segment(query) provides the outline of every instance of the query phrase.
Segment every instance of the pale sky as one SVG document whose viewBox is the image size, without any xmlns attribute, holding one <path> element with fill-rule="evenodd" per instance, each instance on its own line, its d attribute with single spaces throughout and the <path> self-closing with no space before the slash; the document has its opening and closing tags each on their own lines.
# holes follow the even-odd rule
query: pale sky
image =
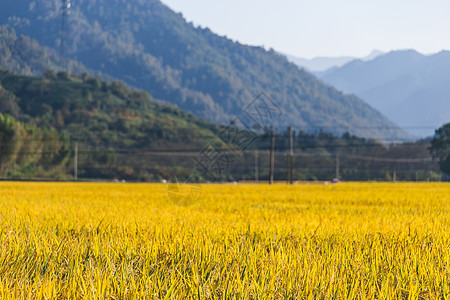
<svg viewBox="0 0 450 300">
<path fill-rule="evenodd" d="M 191 21 L 197 26 L 208 27 L 214 32 L 245 44 L 263 46 L 267 49 L 272 48 L 278 51 L 306 58 L 321 56 L 347 56 L 362 57 L 367 55 L 374 49 L 385 51 L 404 49 L 415 49 L 421 53 L 428 54 L 450 49 L 450 0 L 444 0 L 276 0 L 161 0 L 174 10 L 183 14 L 187 21 Z"/>
</svg>

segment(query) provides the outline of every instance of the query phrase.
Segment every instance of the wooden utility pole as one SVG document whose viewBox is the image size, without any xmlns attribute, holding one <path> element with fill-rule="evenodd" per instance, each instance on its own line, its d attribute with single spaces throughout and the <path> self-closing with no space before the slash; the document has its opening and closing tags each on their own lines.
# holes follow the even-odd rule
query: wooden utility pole
<svg viewBox="0 0 450 300">
<path fill-rule="evenodd" d="M 289 137 L 290 135 L 289 144 L 289 159 L 288 157 L 289 165 L 289 178 L 290 184 L 293 184 L 293 166 L 294 148 L 294 131 L 292 126 L 290 126 L 289 129 Z"/>
<path fill-rule="evenodd" d="M 258 150 L 255 150 L 255 184 L 257 184 L 259 180 L 259 157 L 258 157 L 259 155 Z"/>
<path fill-rule="evenodd" d="M 334 177 L 338 180 L 340 180 L 340 153 L 338 152 L 336 152 L 336 177 Z"/>
<path fill-rule="evenodd" d="M 393 172 L 393 182 L 396 182 L 397 180 L 397 167 L 395 164 Z"/>
<path fill-rule="evenodd" d="M 77 181 L 78 173 L 78 143 L 75 144 L 74 162 L 74 180 Z"/>
<path fill-rule="evenodd" d="M 287 161 L 286 170 L 286 184 L 289 184 L 290 182 L 290 153 L 288 153 L 290 152 L 286 153 L 286 163 Z"/>
<path fill-rule="evenodd" d="M 272 186 L 274 179 L 274 154 L 275 138 L 273 130 L 271 132 L 271 140 L 270 157 L 270 183 Z"/>
</svg>

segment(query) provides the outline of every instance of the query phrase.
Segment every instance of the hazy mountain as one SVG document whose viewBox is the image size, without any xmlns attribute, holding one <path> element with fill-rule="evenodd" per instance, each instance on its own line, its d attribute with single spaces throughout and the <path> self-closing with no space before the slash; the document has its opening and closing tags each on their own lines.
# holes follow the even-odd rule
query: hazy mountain
<svg viewBox="0 0 450 300">
<path fill-rule="evenodd" d="M 450 51 L 443 51 L 435 55 L 425 56 L 413 50 L 406 50 L 402 51 L 394 51 L 367 62 L 356 60 L 332 71 L 317 75 L 326 82 L 333 85 L 347 93 L 354 93 L 379 110 L 395 122 L 406 129 L 412 134 L 421 137 L 434 134 L 434 129 L 445 123 L 450 121 Z"/>
<path fill-rule="evenodd" d="M 323 72 L 328 70 L 332 68 L 340 67 L 347 63 L 358 58 L 346 56 L 338 57 L 318 57 L 310 59 L 301 58 L 291 55 L 286 55 L 289 61 L 309 71 L 314 72 Z M 383 54 L 383 51 L 375 50 L 370 54 L 360 60 L 368 61 L 373 59 L 378 56 Z"/>
<path fill-rule="evenodd" d="M 318 72 L 327 70 L 334 67 L 339 67 L 355 59 L 354 57 L 349 57 L 345 56 L 341 57 L 318 57 L 310 59 L 307 59 L 290 55 L 286 55 L 289 61 L 299 66 L 300 67 L 312 72 Z"/>
<path fill-rule="evenodd" d="M 312 75 L 300 69 L 272 50 L 267 51 L 260 47 L 245 46 L 214 34 L 209 29 L 197 28 L 157 0 L 134 0 L 130 1 L 118 0 L 81 0 L 73 3 L 69 21 L 68 53 L 71 58 L 76 59 L 87 66 L 121 80 L 133 86 L 147 90 L 156 98 L 167 100 L 208 120 L 226 123 L 234 116 L 240 114 L 247 103 L 264 90 L 285 112 L 282 118 L 274 121 L 277 127 L 293 125 L 298 129 L 313 131 L 321 128 L 339 134 L 347 131 L 360 136 L 380 138 L 405 138 L 406 134 L 381 114 L 355 96 L 348 96 L 319 81 Z M 36 39 L 43 45 L 59 49 L 61 21 L 60 16 L 60 0 L 24 1 L 2 0 L 0 4 L 0 24 L 7 24 L 18 32 Z"/>
</svg>

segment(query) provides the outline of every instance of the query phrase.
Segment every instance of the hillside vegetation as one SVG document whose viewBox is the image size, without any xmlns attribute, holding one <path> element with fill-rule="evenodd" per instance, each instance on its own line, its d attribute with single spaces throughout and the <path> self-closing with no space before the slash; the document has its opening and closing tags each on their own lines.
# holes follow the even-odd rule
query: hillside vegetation
<svg viewBox="0 0 450 300">
<path fill-rule="evenodd" d="M 17 121 L 9 115 L 4 115 L 0 113 L 0 177 L 17 178 L 27 177 L 32 178 L 49 178 L 60 179 L 65 177 L 65 171 L 70 160 L 70 150 L 68 138 L 60 135 L 53 129 L 45 129 L 43 130 L 31 125 L 22 123 Z M 3 100 L 2 94 L 3 92 L 0 85 L 0 100 Z"/>
<path fill-rule="evenodd" d="M 27 144 L 28 137 L 17 133 L 15 141 L 27 148 L 24 154 L 30 156 L 25 160 L 16 160 L 15 156 L 8 156 L 6 150 L 0 153 L 3 165 L 8 167 L 1 170 L 0 177 L 25 177 L 72 178 L 76 145 L 78 145 L 78 165 L 80 178 L 110 179 L 119 178 L 142 181 L 189 177 L 196 181 L 205 181 L 209 178 L 198 166 L 197 159 L 201 158 L 205 147 L 214 144 L 224 151 L 230 151 L 223 139 L 224 128 L 196 117 L 176 107 L 156 103 L 148 93 L 131 89 L 119 82 L 107 82 L 87 75 L 71 76 L 64 72 L 46 71 L 43 77 L 33 77 L 20 75 L 0 69 L 0 112 L 9 123 L 19 123 L 21 128 L 35 128 L 27 132 L 38 133 L 31 146 Z M 368 179 L 391 180 L 392 164 L 367 160 L 355 159 L 354 155 L 385 157 L 393 159 L 420 159 L 429 157 L 428 142 L 387 146 L 373 140 L 356 137 L 346 133 L 340 137 L 321 131 L 313 134 L 301 131 L 296 136 L 294 145 L 297 155 L 306 155 L 307 159 L 296 158 L 294 162 L 294 177 L 298 179 L 329 180 L 335 176 L 335 156 L 340 153 L 342 167 L 341 176 L 347 180 L 364 180 Z M 255 135 L 255 140 L 238 151 L 247 150 L 241 155 L 230 155 L 217 177 L 218 181 L 254 180 L 254 151 L 259 151 L 260 179 L 265 181 L 269 176 L 269 163 L 270 136 L 268 132 L 262 132 Z M 426 161 L 420 164 L 402 164 L 402 173 L 398 172 L 398 180 L 427 180 L 439 178 L 437 166 Z M 278 181 L 286 177 L 286 152 L 289 147 L 289 136 L 287 130 L 276 131 L 276 166 L 275 174 Z M 63 151 L 61 158 L 54 163 L 48 160 L 36 163 L 39 158 L 35 152 L 45 148 L 52 155 Z M 0 134 L 5 137 L 11 136 L 8 127 L 1 127 Z M 0 146 L 8 146 L 9 140 L 0 141 Z M 52 170 L 56 172 L 40 172 L 44 169 Z"/>
<path fill-rule="evenodd" d="M 262 91 L 266 91 L 286 113 L 273 124 L 281 128 L 290 125 L 306 131 L 326 130 L 340 135 L 347 131 L 360 136 L 375 138 L 406 138 L 406 134 L 382 115 L 355 96 L 346 95 L 322 83 L 312 75 L 299 69 L 273 50 L 267 51 L 260 47 L 245 46 L 214 34 L 208 29 L 195 27 L 157 0 L 143 1 L 102 0 L 94 1 L 81 0 L 74 3 L 69 21 L 70 33 L 68 48 L 70 57 L 83 63 L 87 66 L 136 87 L 149 91 L 155 98 L 169 101 L 190 112 L 212 121 L 226 123 L 234 116 L 240 113 L 247 103 Z M 60 26 L 59 0 L 47 0 L 27 2 L 4 0 L 0 4 L 0 24 L 5 24 L 19 33 L 35 38 L 42 45 L 59 49 Z"/>
<path fill-rule="evenodd" d="M 100 178 L 104 177 L 106 171 L 109 178 L 121 175 L 120 169 L 115 170 L 110 167 L 113 163 L 115 168 L 123 169 L 124 165 L 135 165 L 130 162 L 117 162 L 116 154 L 118 150 L 136 151 L 140 149 L 173 151 L 182 149 L 186 151 L 193 149 L 197 150 L 204 146 L 205 139 L 214 135 L 218 130 L 218 126 L 195 117 L 191 114 L 174 107 L 156 103 L 147 92 L 135 91 L 118 82 L 107 82 L 87 76 L 70 76 L 66 73 L 47 71 L 43 77 L 31 77 L 0 70 L 0 113 L 5 113 L 22 122 L 41 128 L 56 131 L 70 138 L 72 144 L 78 142 L 87 151 L 83 161 L 88 167 L 84 176 Z M 145 170 L 146 166 L 141 164 L 135 169 L 122 170 L 130 178 L 145 180 L 162 172 L 157 169 Z M 165 166 L 161 161 L 161 167 Z"/>
<path fill-rule="evenodd" d="M 4 69 L 24 75 L 35 76 L 40 76 L 47 70 L 63 71 L 64 60 L 51 48 L 41 46 L 36 40 L 23 35 L 17 35 L 14 29 L 10 29 L 5 26 L 0 26 L 0 67 Z M 82 64 L 74 61 L 69 61 L 71 72 L 78 74 L 87 73 L 109 79 L 111 78 L 99 72 L 94 71 L 87 68 Z"/>
</svg>

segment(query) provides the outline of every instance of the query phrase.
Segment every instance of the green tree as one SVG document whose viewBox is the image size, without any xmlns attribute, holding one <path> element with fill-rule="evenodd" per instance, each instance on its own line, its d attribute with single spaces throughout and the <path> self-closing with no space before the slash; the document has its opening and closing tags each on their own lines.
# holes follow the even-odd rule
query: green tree
<svg viewBox="0 0 450 300">
<path fill-rule="evenodd" d="M 434 137 L 431 142 L 430 151 L 434 159 L 439 160 L 439 164 L 441 171 L 448 175 L 450 174 L 450 122 L 437 130 Z"/>
<path fill-rule="evenodd" d="M 0 171 L 7 167 L 7 165 L 17 153 L 18 146 L 19 140 L 17 137 L 18 133 L 18 128 L 16 125 L 15 120 L 11 117 L 7 115 L 0 114 Z"/>
<path fill-rule="evenodd" d="M 9 115 L 0 113 L 0 176 L 21 178 L 32 177 L 64 177 L 67 172 L 67 167 L 70 156 L 70 142 L 68 138 L 65 138 L 54 129 L 41 129 L 29 124 L 25 124 L 17 121 Z"/>
</svg>

